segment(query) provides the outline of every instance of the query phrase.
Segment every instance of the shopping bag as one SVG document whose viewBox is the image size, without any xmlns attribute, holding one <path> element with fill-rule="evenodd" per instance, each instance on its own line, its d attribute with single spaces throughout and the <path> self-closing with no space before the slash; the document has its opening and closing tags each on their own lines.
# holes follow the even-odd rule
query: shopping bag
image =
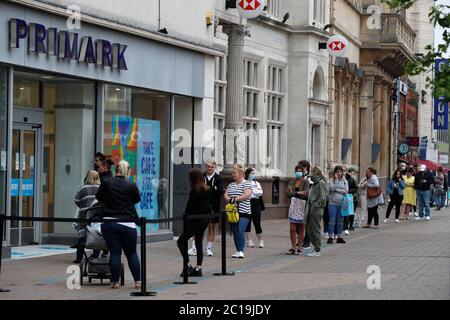
<svg viewBox="0 0 450 320">
<path fill-rule="evenodd" d="M 290 222 L 295 223 L 304 223 L 306 207 L 306 200 L 301 199 L 294 197 L 292 197 L 290 202 L 288 218 Z"/>
<path fill-rule="evenodd" d="M 341 201 L 341 215 L 344 216 L 354 215 L 354 207 L 353 198 L 352 194 L 344 194 Z"/>
</svg>

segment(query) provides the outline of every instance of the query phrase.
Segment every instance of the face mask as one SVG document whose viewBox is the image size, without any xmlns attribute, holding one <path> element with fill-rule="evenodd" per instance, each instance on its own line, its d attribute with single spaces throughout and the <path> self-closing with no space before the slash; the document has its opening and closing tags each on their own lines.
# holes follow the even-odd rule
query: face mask
<svg viewBox="0 0 450 320">
<path fill-rule="evenodd" d="M 311 179 L 314 184 L 317 184 L 315 183 L 319 182 L 320 178 L 320 176 L 312 176 Z"/>
<path fill-rule="evenodd" d="M 295 175 L 296 178 L 300 178 L 303 177 L 303 173 L 301 172 L 296 172 Z"/>
<path fill-rule="evenodd" d="M 252 175 L 254 174 L 250 175 L 249 176 L 249 180 L 254 181 L 256 180 L 256 175 Z"/>
</svg>

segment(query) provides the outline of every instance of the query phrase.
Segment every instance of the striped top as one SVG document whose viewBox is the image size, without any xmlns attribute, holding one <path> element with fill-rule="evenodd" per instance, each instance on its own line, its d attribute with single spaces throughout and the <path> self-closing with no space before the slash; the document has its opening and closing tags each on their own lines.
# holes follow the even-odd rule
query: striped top
<svg viewBox="0 0 450 320">
<path fill-rule="evenodd" d="M 244 195 L 244 189 L 248 189 L 252 190 L 252 186 L 250 182 L 251 181 L 243 180 L 240 184 L 236 184 L 236 182 L 233 182 L 228 185 L 227 189 L 228 197 L 233 198 Z M 251 214 L 251 206 L 250 199 L 246 200 L 238 203 L 239 209 L 239 214 L 244 215 L 250 216 Z"/>
<path fill-rule="evenodd" d="M 85 218 L 85 213 L 86 211 L 92 204 L 96 199 L 95 196 L 98 190 L 99 186 L 100 185 L 83 185 L 79 190 L 76 195 L 75 198 L 75 205 L 79 207 L 78 216 L 80 218 Z"/>
</svg>

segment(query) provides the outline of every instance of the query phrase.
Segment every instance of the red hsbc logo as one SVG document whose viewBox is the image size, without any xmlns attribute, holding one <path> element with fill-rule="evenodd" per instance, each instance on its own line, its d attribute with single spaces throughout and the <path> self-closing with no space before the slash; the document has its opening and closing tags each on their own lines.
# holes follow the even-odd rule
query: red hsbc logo
<svg viewBox="0 0 450 320">
<path fill-rule="evenodd" d="M 242 0 L 239 2 L 239 6 L 245 11 L 252 11 L 258 9 L 261 5 L 261 4 L 259 0 Z"/>
<path fill-rule="evenodd" d="M 329 49 L 333 51 L 339 51 L 343 50 L 346 46 L 345 43 L 342 42 L 338 40 L 334 41 L 332 41 L 329 45 Z"/>
</svg>

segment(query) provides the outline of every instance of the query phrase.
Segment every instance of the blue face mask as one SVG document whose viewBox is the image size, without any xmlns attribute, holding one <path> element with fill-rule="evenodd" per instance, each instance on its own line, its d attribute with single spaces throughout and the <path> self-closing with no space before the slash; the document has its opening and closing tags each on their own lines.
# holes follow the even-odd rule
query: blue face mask
<svg viewBox="0 0 450 320">
<path fill-rule="evenodd" d="M 296 172 L 295 175 L 296 178 L 300 178 L 303 177 L 303 173 L 301 172 Z"/>
<path fill-rule="evenodd" d="M 249 175 L 249 180 L 254 181 L 256 181 L 256 175 L 252 174 L 253 175 Z"/>
</svg>

